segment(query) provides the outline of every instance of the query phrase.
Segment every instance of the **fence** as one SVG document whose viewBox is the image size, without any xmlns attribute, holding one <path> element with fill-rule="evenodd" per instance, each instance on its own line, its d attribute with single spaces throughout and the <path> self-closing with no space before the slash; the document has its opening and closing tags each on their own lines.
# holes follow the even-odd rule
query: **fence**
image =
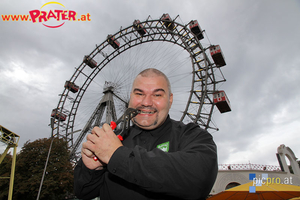
<svg viewBox="0 0 300 200">
<path fill-rule="evenodd" d="M 251 170 L 268 171 L 282 171 L 280 167 L 278 166 L 269 165 L 255 164 L 247 163 L 249 164 L 219 164 L 218 167 L 219 170 Z"/>
</svg>

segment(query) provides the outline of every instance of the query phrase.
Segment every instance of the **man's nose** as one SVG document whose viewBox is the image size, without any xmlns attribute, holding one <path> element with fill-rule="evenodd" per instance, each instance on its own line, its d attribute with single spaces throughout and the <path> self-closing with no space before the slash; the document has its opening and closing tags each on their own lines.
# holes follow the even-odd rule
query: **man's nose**
<svg viewBox="0 0 300 200">
<path fill-rule="evenodd" d="M 145 106 L 152 106 L 152 104 L 153 104 L 151 95 L 145 95 L 144 99 L 143 97 L 142 105 Z"/>
</svg>

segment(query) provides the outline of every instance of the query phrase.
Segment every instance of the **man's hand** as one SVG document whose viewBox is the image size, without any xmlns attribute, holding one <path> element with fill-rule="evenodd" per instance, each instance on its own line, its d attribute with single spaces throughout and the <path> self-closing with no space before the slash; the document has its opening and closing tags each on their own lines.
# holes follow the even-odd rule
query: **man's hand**
<svg viewBox="0 0 300 200">
<path fill-rule="evenodd" d="M 82 160 L 86 167 L 93 170 L 101 170 L 105 164 L 98 159 L 96 162 L 94 159 L 95 155 L 94 154 L 89 148 L 90 146 L 94 145 L 91 141 L 87 141 L 82 144 L 82 148 L 81 152 Z"/>
<path fill-rule="evenodd" d="M 114 152 L 123 144 L 121 142 L 112 130 L 110 126 L 107 124 L 105 124 L 101 127 L 103 128 L 95 127 L 92 131 L 87 137 L 87 141 L 82 145 L 82 159 L 85 165 L 90 169 L 102 169 L 104 165 L 108 164 L 109 161 Z M 98 160 L 98 161 L 93 160 L 94 156 L 97 156 Z"/>
</svg>

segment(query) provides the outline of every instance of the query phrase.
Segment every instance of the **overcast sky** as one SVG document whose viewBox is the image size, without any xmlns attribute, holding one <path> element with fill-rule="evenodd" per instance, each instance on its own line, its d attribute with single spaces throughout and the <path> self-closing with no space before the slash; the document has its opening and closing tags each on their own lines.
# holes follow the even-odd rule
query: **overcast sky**
<svg viewBox="0 0 300 200">
<path fill-rule="evenodd" d="M 95 44 L 101 44 L 109 33 L 116 33 L 122 27 L 130 26 L 135 19 L 146 20 L 149 14 L 153 20 L 160 18 L 163 13 L 169 13 L 172 19 L 179 15 L 178 21 L 185 24 L 196 18 L 212 43 L 221 45 L 227 64 L 222 70 L 227 81 L 222 86 L 230 100 L 232 112 L 221 114 L 215 111 L 213 119 L 220 131 L 211 131 L 217 145 L 220 164 L 234 164 L 249 163 L 273 165 L 278 165 L 276 157 L 277 148 L 280 144 L 284 144 L 292 149 L 296 156 L 300 157 L 300 91 L 299 87 L 300 69 L 300 0 L 294 0 L 249 0 L 245 1 L 237 0 L 195 0 L 191 1 L 175 0 L 151 0 L 140 1 L 136 0 L 94 1 L 90 0 L 74 1 L 62 1 L 58 1 L 68 10 L 74 10 L 79 15 L 89 13 L 91 21 L 81 22 L 67 22 L 59 28 L 47 28 L 40 23 L 24 22 L 5 22 L 1 19 L 0 26 L 0 124 L 21 136 L 18 151 L 27 140 L 32 141 L 50 136 L 51 130 L 49 126 L 51 110 L 57 106 L 65 81 L 69 79 L 82 61 L 83 55 L 88 54 L 95 48 Z M 0 15 L 19 14 L 28 14 L 30 10 L 39 9 L 48 1 L 40 1 L 0 0 Z M 2 153 L 5 147 L 1 143 L 0 149 Z"/>
</svg>

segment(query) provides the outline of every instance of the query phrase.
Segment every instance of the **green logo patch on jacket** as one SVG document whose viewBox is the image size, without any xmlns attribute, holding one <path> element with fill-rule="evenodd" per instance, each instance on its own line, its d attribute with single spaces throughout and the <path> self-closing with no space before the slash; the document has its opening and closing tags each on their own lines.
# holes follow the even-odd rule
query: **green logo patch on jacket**
<svg viewBox="0 0 300 200">
<path fill-rule="evenodd" d="M 157 148 L 163 150 L 161 151 L 168 152 L 169 150 L 169 141 L 158 145 L 157 144 Z"/>
</svg>

